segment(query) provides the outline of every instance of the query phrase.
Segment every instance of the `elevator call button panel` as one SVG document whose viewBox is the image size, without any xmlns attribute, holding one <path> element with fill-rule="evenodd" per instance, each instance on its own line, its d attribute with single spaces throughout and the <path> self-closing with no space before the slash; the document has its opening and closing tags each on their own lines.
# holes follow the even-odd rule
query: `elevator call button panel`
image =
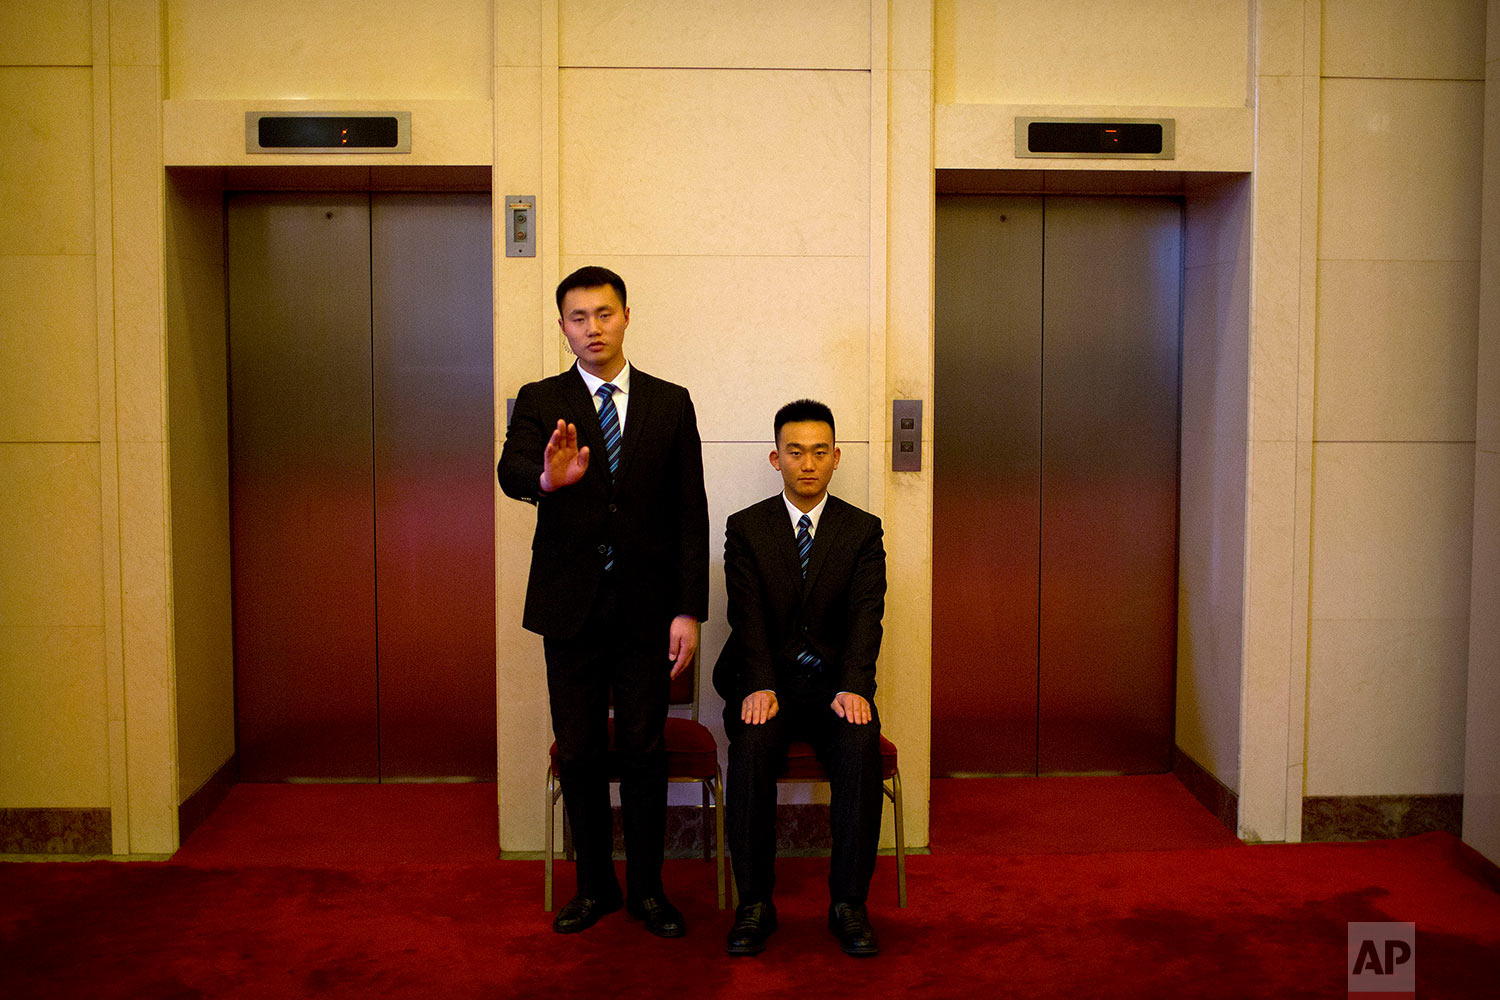
<svg viewBox="0 0 1500 1000">
<path fill-rule="evenodd" d="M 536 221 L 535 196 L 525 196 L 507 195 L 505 199 L 506 257 L 536 257 Z"/>
</svg>

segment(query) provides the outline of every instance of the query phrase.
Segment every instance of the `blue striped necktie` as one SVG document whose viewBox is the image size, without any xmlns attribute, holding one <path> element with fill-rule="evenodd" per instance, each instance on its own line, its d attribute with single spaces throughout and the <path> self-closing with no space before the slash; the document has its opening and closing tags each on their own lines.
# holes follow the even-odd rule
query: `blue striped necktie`
<svg viewBox="0 0 1500 1000">
<path fill-rule="evenodd" d="M 811 519 L 809 515 L 803 514 L 798 521 L 796 538 L 802 577 L 806 579 L 812 545 L 812 537 L 810 533 Z M 816 670 L 822 665 L 821 660 L 811 649 L 805 646 L 796 654 L 796 659 L 799 664 L 810 671 Z"/>
<path fill-rule="evenodd" d="M 613 383 L 604 383 L 595 393 L 600 399 L 598 414 L 600 425 L 604 435 L 607 457 L 612 477 L 617 474 L 621 447 L 621 430 L 617 410 L 612 398 L 613 393 L 619 390 Z"/>
<path fill-rule="evenodd" d="M 600 425 L 605 439 L 606 453 L 612 480 L 617 474 L 621 448 L 621 430 L 617 409 L 612 399 L 613 393 L 619 390 L 613 383 L 605 383 L 599 387 L 595 394 L 601 399 L 598 414 Z M 613 545 L 607 545 L 605 555 L 604 571 L 609 572 L 614 568 Z"/>
<path fill-rule="evenodd" d="M 810 534 L 811 519 L 809 515 L 803 514 L 797 524 L 798 531 L 796 540 L 802 576 L 805 581 L 812 544 L 812 538 Z"/>
</svg>

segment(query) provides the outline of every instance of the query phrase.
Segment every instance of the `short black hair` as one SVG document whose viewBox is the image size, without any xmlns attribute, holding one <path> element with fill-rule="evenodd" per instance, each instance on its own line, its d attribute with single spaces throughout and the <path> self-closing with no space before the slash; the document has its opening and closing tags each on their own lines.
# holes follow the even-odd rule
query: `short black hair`
<svg viewBox="0 0 1500 1000">
<path fill-rule="evenodd" d="M 793 422 L 815 421 L 828 423 L 831 432 L 836 432 L 833 414 L 828 406 L 818 401 L 804 398 L 787 403 L 776 412 L 773 424 L 773 440 L 779 444 L 780 431 L 785 424 Z"/>
<path fill-rule="evenodd" d="M 627 305 L 627 295 L 625 283 L 619 275 L 608 268 L 590 265 L 577 269 L 560 282 L 556 290 L 556 299 L 558 310 L 561 315 L 563 301 L 567 292 L 579 288 L 595 288 L 607 285 L 614 289 L 623 308 Z"/>
</svg>

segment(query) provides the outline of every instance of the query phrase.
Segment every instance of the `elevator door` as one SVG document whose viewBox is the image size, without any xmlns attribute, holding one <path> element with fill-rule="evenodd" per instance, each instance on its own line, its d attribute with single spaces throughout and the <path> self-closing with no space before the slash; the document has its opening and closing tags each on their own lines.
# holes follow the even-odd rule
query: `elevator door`
<svg viewBox="0 0 1500 1000">
<path fill-rule="evenodd" d="M 1181 208 L 1167 199 L 944 195 L 937 203 L 933 671 L 933 770 L 935 774 L 1149 773 L 1170 770 L 1175 666 Z"/>
<path fill-rule="evenodd" d="M 488 194 L 257 194 L 228 197 L 232 529 L 238 750 L 243 780 L 493 777 L 495 764 L 492 322 L 491 216 Z"/>
</svg>

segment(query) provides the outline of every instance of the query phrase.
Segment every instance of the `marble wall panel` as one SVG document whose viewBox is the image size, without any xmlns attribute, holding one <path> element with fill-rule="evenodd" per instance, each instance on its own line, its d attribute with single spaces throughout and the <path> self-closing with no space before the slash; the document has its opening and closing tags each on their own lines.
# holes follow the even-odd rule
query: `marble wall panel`
<svg viewBox="0 0 1500 1000">
<path fill-rule="evenodd" d="M 92 62 L 92 5 L 89 0 L 7 0 L 0 8 L 0 66 L 83 66 Z"/>
<path fill-rule="evenodd" d="M 329 0 L 312 4 L 297 0 L 166 0 L 166 54 L 169 97 L 196 99 L 491 99 L 492 0 L 429 0 L 417 8 L 401 0 Z"/>
<path fill-rule="evenodd" d="M 1463 791 L 1466 668 L 1468 640 L 1468 619 L 1316 619 L 1311 622 L 1308 707 L 1306 795 L 1351 795 L 1453 794 Z"/>
<path fill-rule="evenodd" d="M 1361 79 L 1328 79 L 1323 81 L 1320 180 L 1319 258 L 1325 260 L 1429 260 L 1472 261 L 1477 259 L 1482 155 L 1476 138 L 1482 134 L 1484 85 L 1480 82 Z"/>
<path fill-rule="evenodd" d="M 816 5 L 799 0 L 724 0 L 711 4 L 685 4 L 671 0 L 562 0 L 558 8 L 560 59 L 562 66 L 631 67 L 852 69 L 870 68 L 870 5 L 867 0 L 821 0 Z"/>
<path fill-rule="evenodd" d="M 6 554 L 0 562 L 0 626 L 42 628 L 103 626 L 98 444 L 67 443 L 63 444 L 0 444 L 0 551 Z"/>
<path fill-rule="evenodd" d="M 935 5 L 934 79 L 937 103 L 989 103 L 1114 104 L 1236 107 L 1245 104 L 1247 95 L 1250 5 L 1234 0 L 1137 0 L 1129 4 L 1059 3 L 1043 4 L 1025 0 L 939 0 Z"/>
<path fill-rule="evenodd" d="M 99 402 L 94 259 L 89 255 L 0 256 L 0 309 L 4 314 L 4 333 L 0 337 L 0 440 L 66 442 L 99 439 Z"/>
<path fill-rule="evenodd" d="M 1319 264 L 1319 328 L 1315 404 L 1316 433 L 1320 441 L 1464 441 L 1474 437 L 1479 267 L 1474 261 L 1328 261 Z"/>
<path fill-rule="evenodd" d="M 0 133 L 6 140 L 0 147 L 0 191 L 5 208 L 0 214 L 0 254 L 53 255 L 90 254 L 94 249 L 93 149 L 88 139 L 93 135 L 91 70 L 86 67 L 37 68 L 0 66 Z"/>
<path fill-rule="evenodd" d="M 565 255 L 867 256 L 869 252 L 869 76 L 859 73 L 569 69 L 560 73 L 561 252 Z"/>
<path fill-rule="evenodd" d="M 1312 619 L 1396 622 L 1441 619 L 1450 621 L 1468 618 L 1474 478 L 1474 448 L 1468 444 L 1320 443 L 1315 448 L 1311 609 Z"/>
<path fill-rule="evenodd" d="M 1483 79 L 1485 35 L 1473 28 L 1485 20 L 1485 0 L 1323 0 L 1323 33 L 1322 74 L 1328 77 L 1353 77 L 1425 79 Z"/>
<path fill-rule="evenodd" d="M 62 807 L 79 808 L 109 806 L 106 706 L 104 678 L 104 628 L 100 625 L 70 626 L 0 624 L 0 733 L 4 733 L 4 752 L 0 754 L 0 808 Z"/>
</svg>

